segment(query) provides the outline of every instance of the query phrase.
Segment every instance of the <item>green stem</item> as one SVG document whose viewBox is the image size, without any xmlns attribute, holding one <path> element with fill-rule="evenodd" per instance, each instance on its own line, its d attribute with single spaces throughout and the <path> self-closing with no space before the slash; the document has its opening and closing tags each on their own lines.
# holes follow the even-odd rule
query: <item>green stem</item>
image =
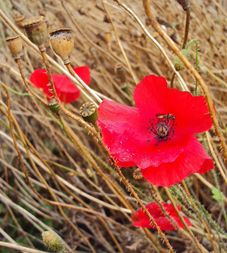
<svg viewBox="0 0 227 253">
<path fill-rule="evenodd" d="M 6 88 L 12 93 L 19 96 L 26 96 L 30 97 L 33 96 L 28 93 L 22 93 L 15 90 L 10 87 L 9 88 L 6 84 Z"/>
<path fill-rule="evenodd" d="M 196 48 L 196 70 L 198 73 L 198 67 L 199 63 L 198 58 L 198 41 L 194 39 L 189 42 L 187 44 L 185 48 L 185 49 L 189 49 L 189 46 L 193 43 L 195 44 Z M 198 84 L 197 80 L 196 79 L 195 90 L 195 96 L 197 96 Z"/>
<path fill-rule="evenodd" d="M 226 212 L 223 198 L 221 198 L 221 200 L 219 202 L 221 206 L 222 210 L 226 225 L 227 227 L 227 216 Z M 211 172 L 213 176 L 216 186 L 216 187 L 218 190 L 218 191 L 222 193 L 220 187 L 220 186 L 218 182 L 217 176 L 215 172 L 215 171 L 212 170 Z"/>
</svg>

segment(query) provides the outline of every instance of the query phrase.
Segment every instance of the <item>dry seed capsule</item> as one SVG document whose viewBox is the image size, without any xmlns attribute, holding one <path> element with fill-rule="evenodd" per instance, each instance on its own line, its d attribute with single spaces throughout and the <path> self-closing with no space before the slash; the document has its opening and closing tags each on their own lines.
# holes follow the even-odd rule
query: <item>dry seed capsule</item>
<svg viewBox="0 0 227 253">
<path fill-rule="evenodd" d="M 139 180 L 143 179 L 143 175 L 140 168 L 136 168 L 138 169 L 134 170 L 133 174 L 133 178 L 137 180 Z"/>
<path fill-rule="evenodd" d="M 14 21 L 18 27 L 22 28 L 23 27 L 22 24 L 23 20 L 24 22 L 25 16 L 23 15 L 17 17 L 16 18 L 15 16 Z"/>
<path fill-rule="evenodd" d="M 184 11 L 186 11 L 190 9 L 190 0 L 177 0 L 177 1 L 182 7 Z"/>
<path fill-rule="evenodd" d="M 98 120 L 98 115 L 97 108 L 94 103 L 90 102 L 87 102 L 83 104 L 80 108 L 80 115 L 82 116 L 84 120 L 95 125 L 97 118 Z"/>
<path fill-rule="evenodd" d="M 22 25 L 24 29 L 25 29 L 29 39 L 41 49 L 45 48 L 44 47 L 44 44 L 47 39 L 47 34 L 48 36 L 47 29 L 47 25 L 45 20 L 43 16 L 38 16 L 40 17 L 34 17 L 26 19 L 22 22 Z"/>
<path fill-rule="evenodd" d="M 69 63 L 69 56 L 74 46 L 74 38 L 73 38 L 71 29 L 67 28 L 62 28 L 51 32 L 50 35 L 50 39 L 51 45 L 55 53 L 61 57 L 65 64 Z"/>
<path fill-rule="evenodd" d="M 15 59 L 21 58 L 20 57 L 22 50 L 22 41 L 20 36 L 16 35 L 16 36 L 7 37 L 6 40 L 6 41 L 11 52 L 11 53 Z"/>
</svg>

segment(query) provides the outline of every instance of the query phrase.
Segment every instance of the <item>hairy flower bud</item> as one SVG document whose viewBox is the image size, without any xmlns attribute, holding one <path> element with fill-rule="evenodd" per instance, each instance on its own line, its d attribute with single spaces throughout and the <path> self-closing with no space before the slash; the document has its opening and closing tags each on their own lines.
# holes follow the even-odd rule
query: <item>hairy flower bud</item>
<svg viewBox="0 0 227 253">
<path fill-rule="evenodd" d="M 62 29 L 58 29 L 50 33 L 50 39 L 51 45 L 55 53 L 61 57 L 64 62 L 68 61 L 68 58 L 74 46 L 74 39 L 72 35 L 71 29 L 67 28 L 60 28 Z"/>
<path fill-rule="evenodd" d="M 42 238 L 44 243 L 48 249 L 54 252 L 57 252 L 62 250 L 63 248 L 63 244 L 61 238 L 55 233 L 48 231 L 46 231 L 42 233 Z"/>
<path fill-rule="evenodd" d="M 7 37 L 6 40 L 6 41 L 11 52 L 11 53 L 15 59 L 21 58 L 20 57 L 20 56 L 22 49 L 22 41 L 20 36 L 16 35 L 16 36 Z"/>
<path fill-rule="evenodd" d="M 54 98 L 52 99 L 48 102 L 48 106 L 52 112 L 57 114 L 58 113 L 60 109 L 58 104 L 56 100 Z"/>
<path fill-rule="evenodd" d="M 179 71 L 184 70 L 185 67 L 183 63 L 179 58 L 179 57 L 176 56 L 174 60 L 174 65 L 176 70 Z M 189 50 L 187 49 L 182 49 L 181 51 L 183 55 L 187 58 L 189 57 Z"/>
</svg>

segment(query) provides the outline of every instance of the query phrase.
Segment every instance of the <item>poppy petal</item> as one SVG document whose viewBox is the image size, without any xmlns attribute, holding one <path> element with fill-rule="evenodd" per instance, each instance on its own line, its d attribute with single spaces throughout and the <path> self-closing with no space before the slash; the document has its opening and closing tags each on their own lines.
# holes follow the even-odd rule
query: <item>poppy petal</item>
<svg viewBox="0 0 227 253">
<path fill-rule="evenodd" d="M 30 78 L 30 82 L 38 88 L 42 89 L 44 94 L 49 97 L 53 96 L 52 95 L 52 92 L 50 92 L 49 81 L 47 73 L 45 69 L 37 69 L 31 74 Z"/>
<path fill-rule="evenodd" d="M 91 78 L 90 76 L 90 72 L 89 67 L 85 65 L 85 66 L 78 67 L 74 68 L 73 69 L 78 76 L 87 84 L 89 84 Z"/>
<path fill-rule="evenodd" d="M 158 204 L 154 202 L 147 205 L 146 204 L 146 208 L 151 215 L 154 219 L 157 224 L 162 231 L 173 230 L 177 229 L 175 227 L 165 215 L 162 211 Z M 149 218 L 144 211 L 140 207 L 132 216 L 133 225 L 137 227 L 141 227 L 148 228 L 156 229 L 154 225 L 152 223 Z M 163 208 L 170 217 L 171 219 L 175 221 L 176 225 L 177 226 L 181 228 L 185 228 L 173 207 L 172 204 L 162 202 L 161 204 Z M 189 227 L 191 224 L 189 220 L 185 217 L 183 217 L 183 218 Z M 180 206 L 176 206 L 179 211 L 181 210 Z"/>
<path fill-rule="evenodd" d="M 73 102 L 79 98 L 80 92 L 79 90 L 67 76 L 54 74 L 52 76 L 56 91 L 58 96 L 61 101 L 65 103 L 69 103 Z M 90 79 L 90 72 L 88 66 L 81 66 L 83 67 L 78 67 L 73 69 L 82 80 L 87 84 L 89 83 Z"/>
<path fill-rule="evenodd" d="M 206 131 L 210 129 L 212 125 L 212 121 L 207 104 L 205 97 L 201 96 L 193 96 L 188 92 L 184 92 L 174 89 L 169 89 L 168 100 L 169 109 L 169 113 L 174 113 L 176 120 L 176 129 L 183 129 L 185 133 L 190 134 L 194 134 Z"/>
<path fill-rule="evenodd" d="M 49 82 L 49 80 L 45 69 L 38 69 L 36 70 L 31 74 L 30 79 L 31 83 L 32 83 L 38 88 L 46 88 L 46 87 Z"/>
<path fill-rule="evenodd" d="M 137 108 L 135 108 L 119 104 L 115 102 L 104 100 L 99 107 L 98 112 L 99 117 L 97 122 L 102 131 L 103 139 L 106 145 L 109 149 L 111 153 L 118 161 L 119 166 L 131 166 L 135 165 L 132 150 L 133 147 L 126 148 L 128 140 L 132 135 L 141 142 L 145 138 L 144 133 L 144 127 L 143 123 Z"/>
<path fill-rule="evenodd" d="M 167 97 L 168 93 L 167 84 L 165 78 L 159 76 L 149 75 L 142 79 L 142 80 L 136 87 L 134 93 L 134 100 L 136 105 L 144 116 L 148 118 L 153 118 L 157 113 L 163 114 L 168 113 L 168 104 Z"/>
<path fill-rule="evenodd" d="M 175 161 L 168 163 L 164 163 L 157 167 L 149 167 L 141 170 L 142 173 L 145 179 L 149 181 L 151 184 L 159 186 L 165 186 L 167 187 L 175 184 L 181 182 L 184 178 L 193 173 L 199 173 L 203 174 L 208 171 L 214 168 L 213 162 L 201 144 L 197 140 L 193 135 L 185 147 L 184 150 Z"/>
<path fill-rule="evenodd" d="M 56 91 L 57 95 L 62 102 L 69 103 L 74 102 L 79 97 L 80 93 L 79 89 L 75 86 L 69 78 L 63 75 L 55 74 L 50 75 L 52 76 L 53 81 Z M 38 88 L 41 88 L 46 95 L 48 96 L 48 101 L 53 95 L 51 91 L 50 91 L 48 75 L 45 69 L 38 69 L 34 71 L 30 77 L 30 81 Z M 82 80 L 87 84 L 89 83 L 90 79 L 90 72 L 88 66 L 81 66 L 83 67 L 78 67 L 73 69 Z"/>
<path fill-rule="evenodd" d="M 53 74 L 52 73 L 52 77 L 55 87 L 56 91 L 58 96 L 61 101 L 66 103 L 70 103 L 74 101 L 78 98 L 80 93 L 78 89 L 72 82 L 69 78 L 63 75 Z"/>
</svg>

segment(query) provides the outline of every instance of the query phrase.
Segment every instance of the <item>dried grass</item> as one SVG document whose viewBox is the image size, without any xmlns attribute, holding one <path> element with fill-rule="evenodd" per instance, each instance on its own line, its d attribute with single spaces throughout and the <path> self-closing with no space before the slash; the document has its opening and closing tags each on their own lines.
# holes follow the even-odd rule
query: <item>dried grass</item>
<svg viewBox="0 0 227 253">
<path fill-rule="evenodd" d="M 7 23 L 0 19 L 0 57 L 0 80 L 2 85 L 0 91 L 0 187 L 1 246 L 8 253 L 5 240 L 15 245 L 25 245 L 28 250 L 17 248 L 22 252 L 33 252 L 29 249 L 45 250 L 41 237 L 41 231 L 54 230 L 64 239 L 65 252 L 169 252 L 160 236 L 155 232 L 134 228 L 131 223 L 130 212 L 138 208 L 137 203 L 108 161 L 96 140 L 81 124 L 63 114 L 62 118 L 70 130 L 71 138 L 66 135 L 59 120 L 52 115 L 49 110 L 27 93 L 20 76 L 17 66 L 6 45 L 5 37 L 16 34 Z M 61 27 L 71 27 L 75 36 L 75 48 L 70 58 L 73 66 L 88 65 L 91 71 L 92 80 L 90 86 L 94 90 L 111 99 L 128 105 L 132 105 L 132 94 L 136 83 L 148 74 L 163 75 L 172 87 L 190 90 L 193 94 L 195 87 L 195 79 L 187 69 L 178 73 L 172 83 L 174 54 L 150 24 L 146 26 L 150 39 L 136 20 L 114 1 L 104 1 L 115 28 L 115 32 L 101 1 L 80 1 L 76 0 L 60 1 L 47 1 L 5 0 L 0 3 L 1 9 L 12 23 L 14 17 L 20 14 L 27 16 L 44 15 L 48 21 L 49 31 Z M 218 186 L 223 193 L 223 202 L 226 206 L 226 176 L 227 170 L 221 150 L 219 139 L 213 130 L 198 137 L 211 155 L 216 165 L 215 175 L 211 171 L 203 175 L 192 175 L 182 184 L 170 190 L 173 201 L 181 203 L 184 211 L 191 219 L 193 226 L 189 231 L 183 230 L 164 233 L 175 252 L 225 252 L 227 246 L 225 218 L 222 204 L 213 199 L 211 189 Z M 211 1 L 191 0 L 191 15 L 188 41 L 195 39 L 199 42 L 199 71 L 207 86 L 215 106 L 220 129 L 226 141 L 227 131 L 227 105 L 226 20 L 227 1 Z M 152 12 L 162 25 L 168 35 L 172 37 L 180 49 L 184 36 L 185 13 L 176 1 L 157 1 L 151 0 Z M 144 180 L 137 181 L 132 176 L 132 169 L 127 169 L 122 171 L 144 204 L 160 199 L 168 200 L 168 193 L 163 188 L 157 189 Z M 22 67 L 27 80 L 34 69 L 45 67 L 39 54 L 29 45 L 25 44 L 22 59 Z M 136 14 L 145 25 L 147 18 L 141 1 L 121 1 Z M 47 53 L 57 64 L 51 64 L 51 72 L 60 74 L 62 63 L 47 44 Z M 87 99 L 81 96 L 79 100 L 67 106 L 68 110 L 78 116 L 80 105 Z M 34 189 L 41 195 L 36 194 L 27 183 L 22 168 L 22 162 Z M 7 95 L 3 85 L 7 85 L 10 98 L 11 110 L 9 116 Z M 195 48 L 192 44 L 190 62 L 195 66 Z M 22 161 L 18 160 L 18 153 L 13 142 L 12 131 L 13 131 Z M 42 97 L 41 92 L 31 86 L 32 91 Z M 126 84 L 129 88 L 129 94 L 123 91 Z M 14 123 L 10 133 L 9 119 Z M 192 200 L 187 194 L 188 187 L 192 195 Z M 204 94 L 199 87 L 198 94 Z M 90 155 L 85 157 L 84 152 Z M 206 207 L 207 213 L 202 209 Z"/>
</svg>

